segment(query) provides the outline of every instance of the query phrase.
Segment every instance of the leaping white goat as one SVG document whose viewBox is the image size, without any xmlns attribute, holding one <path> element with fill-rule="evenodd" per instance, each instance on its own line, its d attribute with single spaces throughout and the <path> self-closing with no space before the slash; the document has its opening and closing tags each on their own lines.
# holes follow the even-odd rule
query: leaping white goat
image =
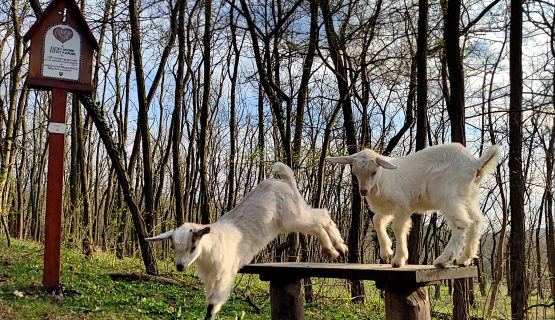
<svg viewBox="0 0 555 320">
<path fill-rule="evenodd" d="M 234 280 L 239 269 L 252 261 L 255 255 L 280 233 L 299 232 L 313 235 L 318 238 L 326 253 L 332 260 L 347 253 L 347 248 L 336 226 L 326 209 L 317 209 L 309 207 L 298 191 L 293 172 L 287 165 L 278 162 L 273 165 L 273 170 L 283 179 L 268 179 L 263 181 L 254 189 L 233 209 L 225 214 L 215 223 L 206 225 L 187 223 L 175 229 L 147 239 L 149 241 L 157 241 L 171 238 L 175 252 L 175 264 L 178 271 L 182 271 L 196 260 L 198 274 L 205 286 L 205 294 L 207 306 L 206 319 L 214 319 L 230 294 Z"/>
<path fill-rule="evenodd" d="M 387 226 L 392 220 L 396 243 L 395 254 L 391 262 L 393 267 L 402 267 L 408 258 L 407 236 L 411 226 L 410 216 L 413 212 L 422 213 L 432 210 L 441 210 L 452 232 L 451 237 L 443 252 L 434 262 L 435 267 L 442 268 L 455 259 L 459 265 L 469 266 L 476 255 L 479 244 L 482 219 L 482 214 L 479 208 L 479 184 L 482 179 L 498 162 L 499 148 L 494 145 L 487 149 L 481 157 L 477 159 L 463 146 L 459 142 L 429 147 L 408 156 L 397 158 L 386 157 L 370 149 L 366 149 L 349 156 L 325 158 L 332 163 L 351 164 L 352 172 L 357 178 L 361 195 L 365 197 L 374 214 L 373 221 L 380 247 L 380 257 L 385 260 L 393 254 L 391 247 L 392 243 L 386 232 Z"/>
</svg>

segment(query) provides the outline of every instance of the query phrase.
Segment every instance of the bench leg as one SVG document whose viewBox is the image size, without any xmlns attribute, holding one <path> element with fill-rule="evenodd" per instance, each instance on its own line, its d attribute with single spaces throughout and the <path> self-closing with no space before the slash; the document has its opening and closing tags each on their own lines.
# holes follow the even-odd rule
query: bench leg
<svg viewBox="0 0 555 320">
<path fill-rule="evenodd" d="M 270 296 L 272 320 L 305 320 L 304 301 L 301 288 L 301 279 L 278 279 L 270 281 Z"/>
<path fill-rule="evenodd" d="M 453 302 L 453 320 L 466 320 L 470 318 L 470 314 L 469 291 L 469 281 L 472 281 L 472 279 L 466 278 L 460 279 L 454 279 Z"/>
<path fill-rule="evenodd" d="M 385 300 L 386 320 L 431 320 L 431 308 L 427 290 L 425 287 L 418 287 L 404 286 L 397 284 L 387 284 L 385 287 Z"/>
</svg>

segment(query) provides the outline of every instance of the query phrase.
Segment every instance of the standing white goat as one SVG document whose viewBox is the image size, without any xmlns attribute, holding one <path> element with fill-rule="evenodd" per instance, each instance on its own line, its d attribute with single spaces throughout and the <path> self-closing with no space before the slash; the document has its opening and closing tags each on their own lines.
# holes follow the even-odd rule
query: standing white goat
<svg viewBox="0 0 555 320">
<path fill-rule="evenodd" d="M 451 237 L 443 252 L 434 262 L 435 267 L 442 268 L 455 259 L 459 265 L 469 266 L 476 255 L 479 243 L 482 219 L 482 214 L 479 208 L 479 184 L 482 179 L 497 164 L 499 151 L 497 146 L 493 145 L 477 160 L 465 147 L 458 143 L 451 143 L 429 147 L 408 156 L 397 158 L 387 157 L 367 148 L 350 156 L 325 158 L 332 163 L 351 164 L 353 173 L 357 178 L 361 195 L 365 197 L 374 214 L 373 221 L 380 247 L 380 257 L 385 260 L 393 254 L 391 247 L 392 243 L 386 232 L 387 226 L 393 219 L 393 229 L 396 241 L 396 248 L 392 263 L 393 268 L 404 266 L 408 257 L 407 236 L 411 226 L 410 216 L 413 212 L 422 213 L 431 210 L 441 210 L 452 232 Z"/>
<path fill-rule="evenodd" d="M 204 225 L 189 223 L 146 240 L 157 241 L 171 238 L 175 252 L 175 264 L 178 271 L 182 271 L 196 260 L 198 274 L 205 286 L 205 294 L 207 306 L 206 319 L 214 319 L 230 294 L 234 280 L 239 269 L 252 261 L 255 255 L 280 233 L 299 232 L 313 235 L 318 238 L 326 253 L 332 260 L 347 253 L 347 248 L 336 226 L 326 209 L 317 209 L 309 207 L 298 191 L 293 172 L 287 165 L 278 162 L 273 165 L 273 170 L 283 179 L 268 179 L 263 181 L 254 189 L 233 209 L 225 214 L 215 223 Z"/>
</svg>

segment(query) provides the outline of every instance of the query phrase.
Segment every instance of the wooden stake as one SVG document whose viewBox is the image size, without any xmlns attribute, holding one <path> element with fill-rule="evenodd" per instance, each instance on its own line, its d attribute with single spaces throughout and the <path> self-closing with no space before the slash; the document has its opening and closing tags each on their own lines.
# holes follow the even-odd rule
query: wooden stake
<svg viewBox="0 0 555 320">
<path fill-rule="evenodd" d="M 60 255 L 61 233 L 62 199 L 64 164 L 65 122 L 68 89 L 53 88 L 52 92 L 51 111 L 51 115 L 48 129 L 49 131 L 48 137 L 49 157 L 48 163 L 47 186 L 46 212 L 45 225 L 45 240 L 43 285 L 46 290 L 56 290 L 60 285 Z"/>
</svg>

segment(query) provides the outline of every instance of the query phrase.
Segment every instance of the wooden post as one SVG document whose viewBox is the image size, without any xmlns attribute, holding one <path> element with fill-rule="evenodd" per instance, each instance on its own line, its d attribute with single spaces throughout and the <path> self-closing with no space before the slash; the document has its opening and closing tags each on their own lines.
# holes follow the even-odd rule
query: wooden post
<svg viewBox="0 0 555 320">
<path fill-rule="evenodd" d="M 26 85 L 30 88 L 45 90 L 52 90 L 51 113 L 48 128 L 48 141 L 49 155 L 47 179 L 47 194 L 45 220 L 45 240 L 43 278 L 43 287 L 48 290 L 57 290 L 60 285 L 60 257 L 63 181 L 64 167 L 65 117 L 68 91 L 86 93 L 92 92 L 92 64 L 94 51 L 98 51 L 99 47 L 80 9 L 75 0 L 52 0 L 48 6 L 22 38 L 26 41 L 31 40 L 29 55 L 29 65 Z"/>
<path fill-rule="evenodd" d="M 284 277 L 282 278 L 270 280 L 270 296 L 272 320 L 305 320 L 304 301 L 301 290 L 301 278 L 288 278 Z"/>
<path fill-rule="evenodd" d="M 404 285 L 397 283 L 389 283 L 385 285 L 385 311 L 387 320 L 431 320 L 431 307 L 427 289 L 423 287 Z"/>
<path fill-rule="evenodd" d="M 48 139 L 49 155 L 47 179 L 47 193 L 46 206 L 45 229 L 45 240 L 44 263 L 43 285 L 46 290 L 56 290 L 60 284 L 60 254 L 61 232 L 62 200 L 64 165 L 65 122 L 67 98 L 68 89 L 53 88 L 52 92 L 51 113 L 48 131 L 49 129 Z"/>
<path fill-rule="evenodd" d="M 470 278 L 464 278 L 460 279 L 454 279 L 453 302 L 453 320 L 465 320 L 469 319 L 469 304 L 469 289 L 468 282 L 473 280 Z"/>
</svg>

